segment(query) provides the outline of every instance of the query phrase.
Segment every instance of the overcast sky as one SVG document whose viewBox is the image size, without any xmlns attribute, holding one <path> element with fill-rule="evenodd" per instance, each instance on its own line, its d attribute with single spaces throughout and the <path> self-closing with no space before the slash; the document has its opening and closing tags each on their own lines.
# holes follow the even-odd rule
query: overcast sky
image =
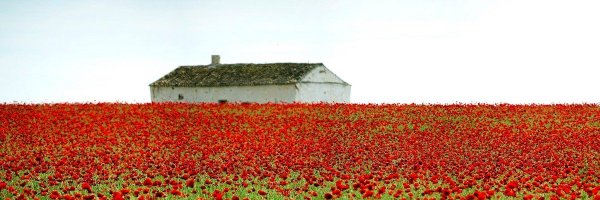
<svg viewBox="0 0 600 200">
<path fill-rule="evenodd" d="M 241 1 L 223 0 L 187 1 L 42 1 L 2 0 L 0 4 L 0 102 L 150 102 L 149 84 L 180 65 L 210 64 L 210 54 L 220 54 L 222 63 L 310 62 L 321 62 L 352 86 L 351 101 L 355 103 L 472 103 L 476 102 L 499 103 L 600 103 L 600 1 L 503 0 L 491 1 L 473 0 L 339 1 L 309 0 L 263 0 Z"/>
</svg>

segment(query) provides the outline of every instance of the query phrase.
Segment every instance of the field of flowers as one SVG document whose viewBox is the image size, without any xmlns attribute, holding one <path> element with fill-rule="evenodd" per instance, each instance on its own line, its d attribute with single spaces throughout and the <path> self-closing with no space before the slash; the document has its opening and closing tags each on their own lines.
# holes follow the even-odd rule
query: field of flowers
<svg viewBox="0 0 600 200">
<path fill-rule="evenodd" d="M 499 199 L 600 199 L 600 105 L 425 105 L 237 104 L 101 104 L 0 104 L 0 199 L 364 199 Z"/>
</svg>

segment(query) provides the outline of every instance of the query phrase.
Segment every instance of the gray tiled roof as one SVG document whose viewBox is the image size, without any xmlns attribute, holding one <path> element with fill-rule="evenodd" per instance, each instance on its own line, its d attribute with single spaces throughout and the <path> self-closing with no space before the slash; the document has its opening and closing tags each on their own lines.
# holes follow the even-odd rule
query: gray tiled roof
<svg viewBox="0 0 600 200">
<path fill-rule="evenodd" d="M 306 74 L 316 67 L 324 65 L 321 63 L 270 63 L 266 64 L 220 64 L 212 66 L 210 65 L 188 66 L 181 66 L 149 85 L 151 86 L 164 87 L 205 87 L 228 86 L 241 86 L 264 85 L 277 85 L 297 83 Z"/>
</svg>

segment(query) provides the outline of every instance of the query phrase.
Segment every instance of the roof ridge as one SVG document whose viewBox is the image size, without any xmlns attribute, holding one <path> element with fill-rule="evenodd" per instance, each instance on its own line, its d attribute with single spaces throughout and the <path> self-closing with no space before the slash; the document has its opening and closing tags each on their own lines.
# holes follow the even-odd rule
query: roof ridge
<svg viewBox="0 0 600 200">
<path fill-rule="evenodd" d="M 231 63 L 212 65 L 213 64 L 203 65 L 182 65 L 178 67 L 196 67 L 213 66 L 218 66 L 237 65 L 264 65 L 283 64 L 299 64 L 318 65 L 323 65 L 323 63 L 312 63 L 294 62 L 277 62 L 273 63 Z"/>
</svg>

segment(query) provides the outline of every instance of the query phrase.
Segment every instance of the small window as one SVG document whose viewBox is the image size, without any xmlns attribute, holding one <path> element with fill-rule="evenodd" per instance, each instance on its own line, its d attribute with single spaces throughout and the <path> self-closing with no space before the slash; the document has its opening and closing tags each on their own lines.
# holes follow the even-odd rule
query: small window
<svg viewBox="0 0 600 200">
<path fill-rule="evenodd" d="M 326 70 L 320 70 L 319 73 L 326 73 Z"/>
<path fill-rule="evenodd" d="M 218 100 L 219 105 L 220 104 L 223 104 L 229 102 L 227 100 L 221 99 L 222 100 Z"/>
<path fill-rule="evenodd" d="M 181 94 L 178 95 L 178 100 L 183 100 L 184 98 L 185 97 Z"/>
</svg>

